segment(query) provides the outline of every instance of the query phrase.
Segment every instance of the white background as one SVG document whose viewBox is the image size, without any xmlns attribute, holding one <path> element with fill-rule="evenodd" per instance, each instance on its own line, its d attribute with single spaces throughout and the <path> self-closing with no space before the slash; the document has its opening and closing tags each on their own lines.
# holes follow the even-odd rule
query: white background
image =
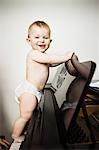
<svg viewBox="0 0 99 150">
<path fill-rule="evenodd" d="M 25 74 L 25 57 L 30 48 L 26 42 L 27 32 L 28 26 L 34 21 L 38 20 L 42 20 L 47 22 L 51 28 L 52 32 L 52 42 L 51 46 L 49 50 L 50 53 L 63 53 L 70 50 L 75 51 L 81 61 L 92 60 L 97 63 L 97 68 L 93 79 L 99 79 L 99 74 L 98 70 L 99 66 L 99 12 L 99 1 L 97 0 L 39 0 L 0 0 L 0 131 L 6 136 L 8 140 L 11 140 L 11 136 L 12 124 L 19 114 L 19 109 L 17 104 L 14 100 L 14 90 L 19 82 L 24 78 Z M 50 77 L 48 82 L 51 82 L 55 73 L 55 69 L 52 69 L 51 72 Z"/>
</svg>

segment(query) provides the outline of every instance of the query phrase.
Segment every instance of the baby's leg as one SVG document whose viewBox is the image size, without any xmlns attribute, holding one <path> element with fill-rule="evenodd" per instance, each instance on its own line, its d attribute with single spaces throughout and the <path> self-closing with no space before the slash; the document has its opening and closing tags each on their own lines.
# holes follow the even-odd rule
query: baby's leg
<svg viewBox="0 0 99 150">
<path fill-rule="evenodd" d="M 35 96 L 31 94 L 27 93 L 25 93 L 21 96 L 20 97 L 20 106 L 19 104 L 20 108 L 20 116 L 16 121 L 14 125 L 12 136 L 12 137 L 16 142 L 20 142 L 22 139 L 20 137 L 21 134 L 27 122 L 28 122 L 32 115 L 32 113 L 35 108 L 37 104 L 37 100 Z"/>
</svg>

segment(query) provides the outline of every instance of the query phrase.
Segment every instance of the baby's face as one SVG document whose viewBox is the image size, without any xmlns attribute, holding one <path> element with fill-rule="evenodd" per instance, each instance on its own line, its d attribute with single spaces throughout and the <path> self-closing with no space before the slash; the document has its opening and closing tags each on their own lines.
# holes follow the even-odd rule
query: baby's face
<svg viewBox="0 0 99 150">
<path fill-rule="evenodd" d="M 51 41 L 50 36 L 50 32 L 47 28 L 41 27 L 37 27 L 39 26 L 34 25 L 31 30 L 31 31 L 29 39 L 28 39 L 31 45 L 33 50 L 38 50 L 42 52 L 44 52 L 49 48 Z"/>
</svg>

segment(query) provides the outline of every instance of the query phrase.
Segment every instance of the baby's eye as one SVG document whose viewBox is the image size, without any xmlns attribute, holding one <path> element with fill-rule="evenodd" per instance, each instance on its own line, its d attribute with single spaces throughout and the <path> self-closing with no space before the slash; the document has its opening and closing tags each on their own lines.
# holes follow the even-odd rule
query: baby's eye
<svg viewBox="0 0 99 150">
<path fill-rule="evenodd" d="M 43 37 L 44 39 L 48 39 L 50 37 Z"/>
<path fill-rule="evenodd" d="M 38 39 L 39 37 L 38 36 L 34 37 Z"/>
</svg>

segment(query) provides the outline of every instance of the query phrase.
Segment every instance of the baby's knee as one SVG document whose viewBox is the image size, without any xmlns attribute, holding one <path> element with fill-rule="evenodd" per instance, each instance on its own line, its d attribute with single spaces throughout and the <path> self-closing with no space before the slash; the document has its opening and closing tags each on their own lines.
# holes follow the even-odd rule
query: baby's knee
<svg viewBox="0 0 99 150">
<path fill-rule="evenodd" d="M 24 113 L 24 115 L 23 113 L 21 117 L 25 120 L 27 121 L 31 118 L 32 114 L 32 111 L 28 111 Z"/>
</svg>

